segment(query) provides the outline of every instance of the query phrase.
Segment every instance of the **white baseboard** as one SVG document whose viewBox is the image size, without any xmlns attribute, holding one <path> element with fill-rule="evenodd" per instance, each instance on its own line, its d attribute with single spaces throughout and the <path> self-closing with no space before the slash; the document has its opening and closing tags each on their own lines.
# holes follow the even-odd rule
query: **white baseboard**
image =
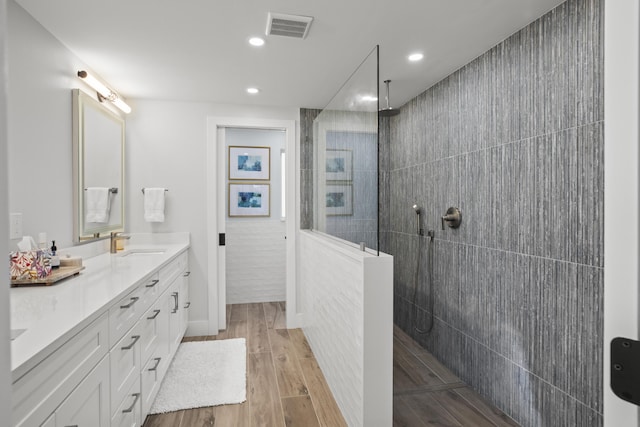
<svg viewBox="0 0 640 427">
<path fill-rule="evenodd" d="M 187 330 L 185 336 L 189 337 L 196 336 L 214 335 L 209 333 L 208 322 L 206 321 L 190 321 L 187 326 Z"/>
</svg>

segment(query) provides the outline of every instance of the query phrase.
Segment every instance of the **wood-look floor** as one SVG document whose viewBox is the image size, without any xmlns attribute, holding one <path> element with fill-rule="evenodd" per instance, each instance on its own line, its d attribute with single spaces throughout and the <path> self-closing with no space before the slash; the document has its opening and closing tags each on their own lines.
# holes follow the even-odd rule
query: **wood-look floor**
<svg viewBox="0 0 640 427">
<path fill-rule="evenodd" d="M 214 336 L 186 338 L 182 341 L 210 340 L 245 337 L 247 346 L 247 401 L 241 404 L 200 408 L 148 416 L 143 427 L 199 427 L 208 426 L 231 427 L 281 426 L 294 427 L 347 427 L 344 420 L 302 331 L 298 329 L 286 329 L 284 301 L 270 303 L 240 304 L 227 306 L 227 329 Z"/>
<path fill-rule="evenodd" d="M 459 426 L 481 427 L 486 426 L 519 426 L 513 420 L 487 402 L 453 374 L 425 349 L 420 346 L 399 328 L 394 326 L 393 370 L 394 380 L 393 423 L 394 427 Z"/>
<path fill-rule="evenodd" d="M 281 426 L 292 427 L 342 427 L 346 424 L 302 331 L 298 329 L 285 329 L 285 302 L 227 305 L 227 329 L 214 336 L 185 338 L 184 341 L 225 339 L 244 337 L 247 341 L 247 401 L 241 404 L 200 408 L 148 416 L 143 427 L 201 427 L 208 426 L 231 427 Z M 463 383 L 428 352 L 417 344 L 399 328 L 394 327 L 394 374 L 393 427 L 456 426 L 518 426 L 515 422 L 488 403 Z"/>
</svg>

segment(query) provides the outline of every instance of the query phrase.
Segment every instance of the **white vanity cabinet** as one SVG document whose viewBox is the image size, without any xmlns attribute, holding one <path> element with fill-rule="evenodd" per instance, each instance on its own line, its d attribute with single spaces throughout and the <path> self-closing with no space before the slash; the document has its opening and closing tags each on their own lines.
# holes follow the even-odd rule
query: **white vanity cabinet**
<svg viewBox="0 0 640 427">
<path fill-rule="evenodd" d="M 87 326 L 19 378 L 14 380 L 13 395 L 12 425 L 18 427 L 42 426 L 49 427 L 107 427 L 138 427 L 143 424 L 185 331 L 188 319 L 188 255 L 185 247 L 178 255 L 136 281 L 137 286 L 105 307 L 102 312 Z"/>
<path fill-rule="evenodd" d="M 65 400 L 55 412 L 55 427 L 85 426 L 106 427 L 110 426 L 109 405 L 109 358 L 105 357 Z"/>
</svg>

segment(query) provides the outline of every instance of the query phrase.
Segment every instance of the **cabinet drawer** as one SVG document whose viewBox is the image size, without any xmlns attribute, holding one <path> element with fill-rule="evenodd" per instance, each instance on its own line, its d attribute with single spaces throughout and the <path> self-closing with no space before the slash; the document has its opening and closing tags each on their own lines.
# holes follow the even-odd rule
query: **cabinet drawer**
<svg viewBox="0 0 640 427">
<path fill-rule="evenodd" d="M 179 275 L 187 268 L 188 260 L 188 256 L 186 250 L 176 258 L 169 264 L 161 269 L 159 273 L 159 277 L 161 286 L 160 292 L 164 292 Z"/>
<path fill-rule="evenodd" d="M 165 354 L 159 349 L 157 349 L 142 370 L 141 373 L 142 410 L 142 418 L 146 417 L 154 401 L 159 389 L 162 380 L 164 376 L 162 372 L 166 372 L 169 362 Z"/>
<path fill-rule="evenodd" d="M 98 363 L 108 352 L 108 317 L 105 313 L 76 335 L 13 384 L 12 401 L 12 426 L 22 426 L 41 425 L 82 380 Z"/>
<path fill-rule="evenodd" d="M 158 298 L 160 294 L 160 290 L 161 286 L 159 282 L 159 274 L 155 273 L 150 277 L 143 282 L 139 287 L 139 291 L 140 301 L 138 302 L 139 306 L 139 312 L 142 313 L 148 310 L 151 306 Z"/>
<path fill-rule="evenodd" d="M 57 427 L 73 426 L 82 427 L 109 427 L 110 418 L 109 409 L 109 367 L 108 358 L 104 358 L 98 365 L 64 401 L 60 407 L 56 410 L 55 417 Z"/>
<path fill-rule="evenodd" d="M 109 309 L 109 325 L 110 345 L 111 347 L 123 337 L 126 331 L 128 331 L 136 322 L 142 313 L 140 306 L 140 288 L 136 289 L 120 300 Z"/>
<path fill-rule="evenodd" d="M 159 301 L 156 302 L 141 318 L 139 322 L 141 336 L 140 340 L 141 354 L 141 364 L 144 365 L 154 353 L 159 344 L 163 322 L 166 318 L 166 307 Z"/>
<path fill-rule="evenodd" d="M 137 379 L 128 390 L 126 394 L 115 411 L 111 419 L 111 427 L 137 427 L 141 426 L 143 419 L 141 413 L 141 397 L 140 378 L 138 377 Z"/>
<path fill-rule="evenodd" d="M 110 357 L 111 373 L 110 377 L 111 383 L 111 395 L 112 411 L 116 410 L 118 405 L 126 395 L 131 386 L 139 378 L 140 366 L 140 327 L 138 323 L 110 350 Z"/>
</svg>

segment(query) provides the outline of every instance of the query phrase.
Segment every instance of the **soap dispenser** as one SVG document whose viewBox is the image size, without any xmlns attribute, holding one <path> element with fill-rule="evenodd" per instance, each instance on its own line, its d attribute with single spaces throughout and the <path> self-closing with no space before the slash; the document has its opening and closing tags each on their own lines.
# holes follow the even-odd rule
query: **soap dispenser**
<svg viewBox="0 0 640 427">
<path fill-rule="evenodd" d="M 60 259 L 56 254 L 57 248 L 55 244 L 55 239 L 54 241 L 53 239 L 51 248 L 51 253 L 50 264 L 52 268 L 59 268 L 60 266 Z"/>
</svg>

